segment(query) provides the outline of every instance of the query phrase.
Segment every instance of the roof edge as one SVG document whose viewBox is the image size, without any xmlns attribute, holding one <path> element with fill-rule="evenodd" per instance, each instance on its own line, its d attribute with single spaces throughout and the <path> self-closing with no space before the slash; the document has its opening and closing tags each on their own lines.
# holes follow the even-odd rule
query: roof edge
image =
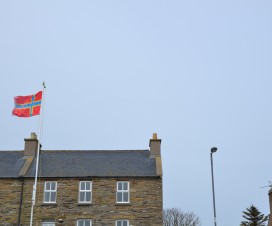
<svg viewBox="0 0 272 226">
<path fill-rule="evenodd" d="M 52 177 L 38 177 L 39 179 L 54 178 L 66 178 L 70 179 L 77 178 L 77 179 L 82 178 L 161 178 L 161 176 L 155 175 L 151 175 L 147 176 L 72 176 Z M 0 177 L 0 179 L 19 179 L 23 178 L 28 179 L 33 179 L 36 177 L 24 176 L 18 176 L 16 177 Z"/>
</svg>

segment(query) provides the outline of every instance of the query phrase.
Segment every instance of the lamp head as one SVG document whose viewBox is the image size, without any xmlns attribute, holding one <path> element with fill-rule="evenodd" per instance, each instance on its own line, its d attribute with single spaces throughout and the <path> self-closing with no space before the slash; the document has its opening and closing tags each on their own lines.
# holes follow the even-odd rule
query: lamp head
<svg viewBox="0 0 272 226">
<path fill-rule="evenodd" d="M 211 153 L 213 153 L 217 151 L 217 148 L 216 147 L 212 147 L 211 149 Z"/>
</svg>

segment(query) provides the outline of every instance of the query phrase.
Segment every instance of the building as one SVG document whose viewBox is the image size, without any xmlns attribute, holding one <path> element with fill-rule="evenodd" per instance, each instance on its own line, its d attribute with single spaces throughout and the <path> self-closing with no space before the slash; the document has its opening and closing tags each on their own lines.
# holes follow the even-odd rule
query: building
<svg viewBox="0 0 272 226">
<path fill-rule="evenodd" d="M 272 226 L 272 188 L 271 188 L 268 193 L 269 199 L 269 205 L 270 209 L 269 207 L 270 211 L 268 223 L 268 226 Z"/>
<path fill-rule="evenodd" d="M 37 188 L 36 203 L 34 207 L 33 225 L 52 226 L 139 226 L 161 226 L 163 209 L 162 198 L 162 175 L 161 152 L 161 141 L 154 133 L 149 145 L 150 149 L 144 150 L 110 150 L 106 151 L 66 150 L 41 150 Z M 33 132 L 30 138 L 25 139 L 25 146 L 23 151 L 0 151 L 0 221 L 2 226 L 21 225 L 27 226 L 30 222 L 31 203 L 35 172 L 38 143 L 37 136 Z"/>
</svg>

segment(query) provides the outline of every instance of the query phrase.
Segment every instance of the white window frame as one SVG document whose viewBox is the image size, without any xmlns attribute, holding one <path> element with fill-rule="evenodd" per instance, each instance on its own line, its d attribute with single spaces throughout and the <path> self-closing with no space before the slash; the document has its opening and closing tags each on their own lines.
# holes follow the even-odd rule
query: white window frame
<svg viewBox="0 0 272 226">
<path fill-rule="evenodd" d="M 75 225 L 79 226 L 80 221 L 84 221 L 84 222 L 83 226 L 85 226 L 85 221 L 89 221 L 90 222 L 90 226 L 92 226 L 92 220 L 90 219 L 78 219 L 77 222 L 77 224 Z"/>
<path fill-rule="evenodd" d="M 44 221 L 42 222 L 42 226 L 55 226 L 56 225 L 54 220 L 49 220 L 51 221 Z"/>
<path fill-rule="evenodd" d="M 123 223 L 126 222 L 127 224 L 127 226 L 129 226 L 129 220 L 116 220 L 115 226 L 118 226 L 118 222 L 119 224 L 121 221 L 121 226 L 123 226 Z"/>
<path fill-rule="evenodd" d="M 55 181 L 46 181 L 44 184 L 44 197 L 43 202 L 46 203 L 56 203 L 57 197 L 57 182 Z M 51 201 L 51 195 L 54 191 L 56 195 L 55 196 L 55 200 L 53 201 Z M 45 198 L 46 193 L 49 193 L 49 201 L 46 201 Z M 51 188 L 52 184 L 50 183 L 55 183 L 55 190 L 52 190 Z M 48 190 L 47 191 L 46 186 L 49 182 L 50 184 L 50 189 Z"/>
<path fill-rule="evenodd" d="M 119 181 L 117 182 L 116 195 L 116 203 L 130 203 L 130 185 L 129 181 Z M 121 193 L 122 195 L 122 200 L 120 201 L 118 201 L 118 193 Z M 128 201 L 124 201 L 124 194 L 127 193 L 128 195 Z M 125 190 L 123 189 L 125 182 L 127 185 L 127 190 Z M 122 189 L 119 190 L 119 186 L 117 186 L 121 183 L 122 185 Z"/>
<path fill-rule="evenodd" d="M 78 202 L 81 203 L 92 203 L 92 181 L 80 181 L 79 184 L 79 189 Z M 80 195 L 81 193 L 85 193 L 84 197 L 84 201 L 81 201 L 80 199 Z M 86 193 L 90 193 L 90 201 L 86 201 Z M 88 191 L 86 188 L 86 183 L 90 183 L 90 188 Z M 81 184 L 84 183 L 85 183 L 85 189 L 83 190 L 81 190 Z"/>
</svg>

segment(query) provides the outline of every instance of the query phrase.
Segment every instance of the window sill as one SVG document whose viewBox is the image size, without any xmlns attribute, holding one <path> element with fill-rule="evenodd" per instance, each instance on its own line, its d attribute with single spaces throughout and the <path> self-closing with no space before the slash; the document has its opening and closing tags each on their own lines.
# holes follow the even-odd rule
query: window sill
<svg viewBox="0 0 272 226">
<path fill-rule="evenodd" d="M 57 203 L 42 203 L 41 206 L 57 206 Z"/>
<path fill-rule="evenodd" d="M 131 203 L 115 203 L 115 206 L 131 206 Z"/>
<path fill-rule="evenodd" d="M 78 206 L 90 206 L 94 204 L 91 203 L 77 203 Z"/>
</svg>

